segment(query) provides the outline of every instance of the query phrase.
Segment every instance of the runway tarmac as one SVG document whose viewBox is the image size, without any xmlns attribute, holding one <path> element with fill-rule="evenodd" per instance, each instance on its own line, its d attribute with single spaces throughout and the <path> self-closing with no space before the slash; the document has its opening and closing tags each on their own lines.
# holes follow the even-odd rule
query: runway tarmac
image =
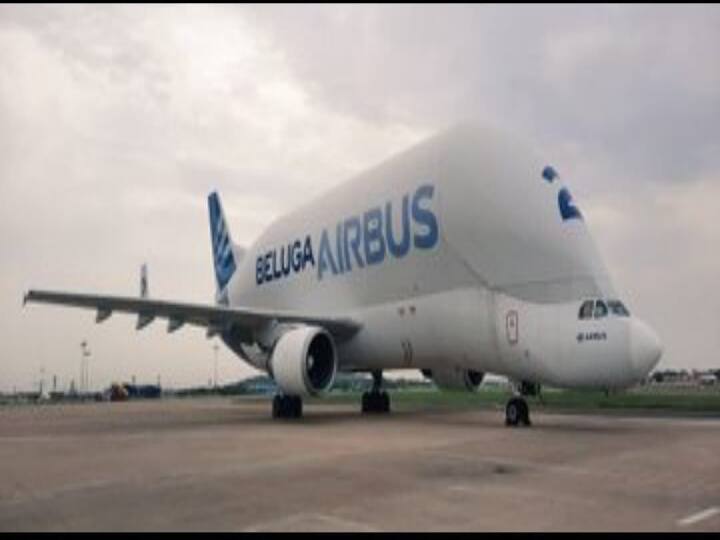
<svg viewBox="0 0 720 540">
<path fill-rule="evenodd" d="M 11 407 L 0 407 L 0 531 L 150 530 L 317 531 L 431 531 L 435 530 L 500 531 L 569 530 L 720 531 L 720 419 L 653 418 L 534 413 L 532 429 L 506 429 L 500 410 L 454 411 L 401 410 L 386 416 L 361 416 L 358 405 L 310 404 L 302 421 L 272 421 L 269 401 L 208 399 Z"/>
</svg>

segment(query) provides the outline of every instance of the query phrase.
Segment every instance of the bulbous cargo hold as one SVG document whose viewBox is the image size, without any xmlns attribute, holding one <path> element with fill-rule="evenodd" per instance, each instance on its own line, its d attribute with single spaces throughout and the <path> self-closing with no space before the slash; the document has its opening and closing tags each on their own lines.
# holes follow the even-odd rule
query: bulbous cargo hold
<svg viewBox="0 0 720 540">
<path fill-rule="evenodd" d="M 437 140 L 438 176 L 443 187 L 439 201 L 445 239 L 481 282 L 489 288 L 529 302 L 563 302 L 587 296 L 613 296 L 614 292 L 605 267 L 579 210 L 574 204 L 568 188 L 552 165 L 524 142 L 502 133 L 465 126 L 451 131 Z"/>
<path fill-rule="evenodd" d="M 390 301 L 420 293 L 431 294 L 461 287 L 479 285 L 531 302 L 561 302 L 588 296 L 613 296 L 613 288 L 582 217 L 561 177 L 549 163 L 525 144 L 509 135 L 471 125 L 450 129 L 345 182 L 273 223 L 249 248 L 250 255 L 229 292 L 244 304 L 288 309 L 301 304 L 322 313 Z"/>
</svg>

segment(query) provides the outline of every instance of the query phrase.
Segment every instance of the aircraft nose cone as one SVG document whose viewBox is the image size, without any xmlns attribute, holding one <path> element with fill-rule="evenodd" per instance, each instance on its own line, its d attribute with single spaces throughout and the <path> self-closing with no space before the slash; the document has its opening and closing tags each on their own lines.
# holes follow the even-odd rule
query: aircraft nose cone
<svg viewBox="0 0 720 540">
<path fill-rule="evenodd" d="M 663 347 L 658 336 L 650 326 L 644 322 L 639 320 L 633 320 L 632 324 L 631 343 L 631 359 L 633 371 L 637 379 L 641 379 L 647 376 L 647 375 L 659 361 L 663 351 Z"/>
</svg>

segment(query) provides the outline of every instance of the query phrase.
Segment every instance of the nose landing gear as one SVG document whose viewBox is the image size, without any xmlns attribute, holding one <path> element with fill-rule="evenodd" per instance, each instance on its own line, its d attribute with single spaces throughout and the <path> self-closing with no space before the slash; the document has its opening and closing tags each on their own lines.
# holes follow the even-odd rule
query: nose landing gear
<svg viewBox="0 0 720 540">
<path fill-rule="evenodd" d="M 526 381 L 522 381 L 518 384 L 514 385 L 515 389 L 515 395 L 506 403 L 506 426 L 516 427 L 521 425 L 526 427 L 531 425 L 529 411 L 529 407 L 524 396 L 536 396 L 541 399 L 541 388 L 539 384 Z"/>
<path fill-rule="evenodd" d="M 529 416 L 529 408 L 525 399 L 520 396 L 515 396 L 509 400 L 506 406 L 506 421 L 505 419 L 506 426 L 511 426 L 515 427 L 521 425 L 526 426 L 530 426 L 531 424 Z"/>
</svg>

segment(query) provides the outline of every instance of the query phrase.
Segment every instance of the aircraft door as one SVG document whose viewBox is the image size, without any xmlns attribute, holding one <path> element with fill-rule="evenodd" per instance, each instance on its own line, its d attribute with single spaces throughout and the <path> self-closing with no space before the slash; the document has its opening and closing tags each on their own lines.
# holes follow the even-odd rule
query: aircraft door
<svg viewBox="0 0 720 540">
<path fill-rule="evenodd" d="M 507 311 L 505 324 L 506 330 L 506 337 L 508 345 L 512 346 L 517 344 L 519 339 L 519 320 L 518 313 L 515 309 Z"/>
<path fill-rule="evenodd" d="M 527 310 L 523 303 L 516 299 L 502 295 L 497 295 L 495 304 L 496 314 L 496 335 L 503 372 L 519 379 L 532 379 L 535 369 L 531 347 L 536 330 Z"/>
</svg>

